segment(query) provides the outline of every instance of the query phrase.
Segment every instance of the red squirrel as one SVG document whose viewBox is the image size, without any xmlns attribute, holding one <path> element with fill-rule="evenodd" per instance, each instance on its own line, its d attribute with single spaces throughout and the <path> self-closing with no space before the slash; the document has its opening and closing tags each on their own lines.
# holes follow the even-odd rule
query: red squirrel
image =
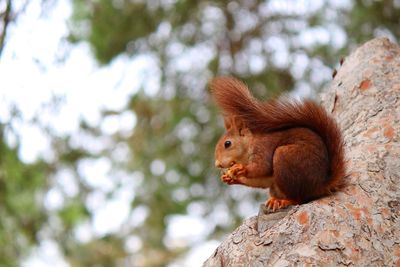
<svg viewBox="0 0 400 267">
<path fill-rule="evenodd" d="M 262 102 L 253 97 L 244 83 L 232 77 L 220 77 L 212 80 L 210 84 L 212 94 L 217 106 L 221 109 L 224 119 L 226 131 L 217 143 L 215 153 L 215 166 L 223 170 L 221 180 L 228 184 L 240 184 L 252 187 L 263 188 L 270 188 L 270 197 L 264 204 L 273 211 L 292 205 L 301 204 L 336 191 L 343 183 L 345 172 L 343 141 L 341 133 L 338 126 L 332 117 L 318 104 L 310 100 L 305 100 L 301 102 L 285 99 Z"/>
</svg>

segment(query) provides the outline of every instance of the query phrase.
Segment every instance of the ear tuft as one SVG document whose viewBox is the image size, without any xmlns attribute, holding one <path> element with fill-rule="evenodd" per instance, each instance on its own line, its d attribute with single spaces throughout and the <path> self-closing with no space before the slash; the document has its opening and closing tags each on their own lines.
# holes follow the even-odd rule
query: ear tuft
<svg viewBox="0 0 400 267">
<path fill-rule="evenodd" d="M 226 130 L 230 130 L 233 126 L 233 120 L 232 116 L 224 116 L 224 125 Z"/>
<path fill-rule="evenodd" d="M 238 116 L 232 116 L 232 123 L 234 128 L 240 133 L 241 129 L 247 128 L 243 120 Z"/>
</svg>

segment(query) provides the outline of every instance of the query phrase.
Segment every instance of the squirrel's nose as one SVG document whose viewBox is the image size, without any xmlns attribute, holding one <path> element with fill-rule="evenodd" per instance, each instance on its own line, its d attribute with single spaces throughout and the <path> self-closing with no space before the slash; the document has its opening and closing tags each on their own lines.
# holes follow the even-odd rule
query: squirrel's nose
<svg viewBox="0 0 400 267">
<path fill-rule="evenodd" d="M 215 167 L 220 168 L 222 168 L 222 165 L 220 161 L 218 160 L 216 160 L 215 163 Z"/>
</svg>

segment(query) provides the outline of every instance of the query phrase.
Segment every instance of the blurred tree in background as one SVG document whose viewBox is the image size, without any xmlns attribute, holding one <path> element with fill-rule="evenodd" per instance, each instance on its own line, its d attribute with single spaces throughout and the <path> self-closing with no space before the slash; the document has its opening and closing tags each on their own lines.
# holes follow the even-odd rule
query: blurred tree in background
<svg viewBox="0 0 400 267">
<path fill-rule="evenodd" d="M 70 33 L 68 39 L 71 43 L 87 42 L 100 65 L 108 65 L 118 57 L 144 58 L 155 66 L 151 72 L 143 74 L 145 78 L 139 91 L 132 95 L 125 108 L 118 110 L 103 110 L 103 120 L 132 116 L 136 119 L 133 131 L 109 134 L 98 126 L 81 121 L 80 136 L 108 145 L 93 152 L 84 142 L 77 142 L 74 136 L 61 137 L 49 131 L 57 159 L 52 162 L 39 161 L 32 165 L 26 165 L 19 160 L 15 149 L 10 148 L 0 138 L 0 189 L 2 193 L 0 228 L 2 247 L 11 247 L 0 254 L 5 266 L 17 266 L 16 259 L 23 257 L 18 252 L 20 247 L 26 248 L 40 241 L 39 234 L 55 240 L 72 266 L 166 266 L 185 254 L 196 242 L 173 243 L 168 232 L 170 221 L 180 214 L 203 218 L 207 223 L 206 235 L 198 242 L 219 237 L 235 227 L 251 206 L 256 211 L 259 202 L 265 198 L 265 193 L 226 187 L 219 181 L 218 174 L 213 165 L 214 144 L 223 130 L 221 120 L 210 100 L 206 83 L 215 75 L 234 75 L 244 80 L 260 98 L 265 98 L 285 92 L 294 92 L 298 95 L 309 95 L 318 90 L 330 79 L 332 70 L 340 59 L 357 45 L 375 36 L 385 35 L 398 42 L 400 35 L 400 1 L 268 1 L 246 0 L 237 1 L 139 0 L 72 0 L 73 11 L 69 24 Z M 110 201 L 126 189 L 133 191 L 129 218 L 119 231 L 91 237 L 84 242 L 75 235 L 93 216 L 89 203 L 92 196 L 100 194 Z M 91 161 L 104 165 L 109 159 L 112 163 L 108 174 L 117 182 L 102 192 L 82 180 L 82 166 Z M 64 190 L 65 204 L 54 212 L 43 209 L 42 196 L 47 190 Z M 56 182 L 61 176 L 71 178 L 77 186 L 77 192 L 73 194 Z M 19 185 L 22 176 L 29 180 L 29 184 Z M 16 233 L 12 241 L 6 233 Z M 131 243 L 137 244 L 134 249 L 130 248 Z"/>
<path fill-rule="evenodd" d="M 17 154 L 18 147 L 10 149 L 4 141 L 4 125 L 0 125 L 0 226 L 0 266 L 18 266 L 20 259 L 28 255 L 26 248 L 38 243 L 38 234 L 42 226 L 46 221 L 46 212 L 42 204 L 44 194 L 48 188 L 48 182 L 46 177 L 49 173 L 49 169 L 43 161 L 39 161 L 34 164 L 25 164 L 20 161 Z"/>
</svg>

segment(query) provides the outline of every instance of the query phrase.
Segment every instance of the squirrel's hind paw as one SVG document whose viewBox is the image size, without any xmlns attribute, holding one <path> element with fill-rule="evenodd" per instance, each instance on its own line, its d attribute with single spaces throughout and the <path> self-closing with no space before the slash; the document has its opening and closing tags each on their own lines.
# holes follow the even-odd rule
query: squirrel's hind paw
<svg viewBox="0 0 400 267">
<path fill-rule="evenodd" d="M 291 205 L 295 205 L 298 204 L 294 201 L 287 199 L 279 199 L 274 197 L 271 197 L 265 202 L 265 206 L 269 209 L 273 211 L 275 211 L 279 209 L 283 209 Z"/>
</svg>

